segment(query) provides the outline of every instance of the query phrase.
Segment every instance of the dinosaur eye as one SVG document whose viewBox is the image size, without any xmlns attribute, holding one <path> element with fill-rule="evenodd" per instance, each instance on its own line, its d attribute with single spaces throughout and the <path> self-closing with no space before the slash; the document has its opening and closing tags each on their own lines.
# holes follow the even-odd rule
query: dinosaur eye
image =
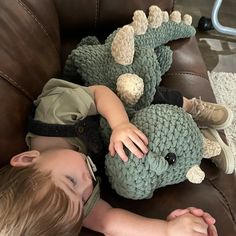
<svg viewBox="0 0 236 236">
<path fill-rule="evenodd" d="M 173 153 L 168 153 L 165 157 L 165 159 L 168 163 L 170 165 L 174 164 L 176 160 L 176 155 Z"/>
</svg>

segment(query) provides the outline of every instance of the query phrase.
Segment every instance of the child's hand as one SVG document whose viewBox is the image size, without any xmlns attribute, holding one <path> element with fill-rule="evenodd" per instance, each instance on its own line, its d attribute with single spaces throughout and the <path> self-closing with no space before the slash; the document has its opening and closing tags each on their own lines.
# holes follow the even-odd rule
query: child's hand
<svg viewBox="0 0 236 236">
<path fill-rule="evenodd" d="M 202 217 L 199 217 L 194 215 L 190 213 L 186 213 L 177 217 L 172 218 L 167 224 L 167 235 L 170 236 L 209 236 L 208 231 L 208 225 L 204 220 Z"/>
<path fill-rule="evenodd" d="M 148 140 L 144 133 L 142 132 L 129 122 L 126 122 L 119 125 L 114 128 L 112 133 L 110 139 L 109 149 L 111 156 L 114 156 L 116 152 L 124 162 L 128 161 L 128 158 L 123 148 L 124 144 L 133 154 L 139 158 L 142 158 L 148 151 L 147 147 L 148 141 Z"/>
<path fill-rule="evenodd" d="M 175 218 L 187 213 L 190 213 L 196 216 L 201 217 L 202 217 L 206 224 L 207 223 L 208 225 L 208 236 L 215 236 L 219 235 L 217 233 L 216 227 L 214 226 L 215 222 L 215 220 L 209 213 L 205 212 L 201 209 L 193 207 L 188 207 L 190 208 L 182 209 L 177 209 L 170 213 L 168 217 L 167 218 L 168 221 L 172 220 Z"/>
</svg>

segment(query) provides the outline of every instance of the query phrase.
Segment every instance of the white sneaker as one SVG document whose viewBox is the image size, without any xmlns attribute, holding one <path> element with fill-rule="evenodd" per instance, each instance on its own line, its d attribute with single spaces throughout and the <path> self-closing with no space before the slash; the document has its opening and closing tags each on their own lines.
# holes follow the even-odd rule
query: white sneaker
<svg viewBox="0 0 236 236">
<path fill-rule="evenodd" d="M 220 147 L 221 147 L 221 151 L 219 155 L 211 158 L 211 159 L 218 168 L 222 170 L 227 174 L 231 174 L 234 172 L 235 166 L 235 161 L 233 153 L 230 147 L 224 143 L 224 142 L 221 138 L 218 132 L 214 129 L 206 128 L 208 129 L 201 129 L 201 133 L 205 136 L 204 137 L 212 141 L 219 143 Z"/>
</svg>

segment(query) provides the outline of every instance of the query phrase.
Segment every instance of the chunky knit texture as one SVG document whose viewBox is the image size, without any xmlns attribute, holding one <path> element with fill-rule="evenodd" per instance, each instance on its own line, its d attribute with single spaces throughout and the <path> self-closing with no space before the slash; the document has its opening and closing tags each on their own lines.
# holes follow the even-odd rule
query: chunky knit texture
<svg viewBox="0 0 236 236">
<path fill-rule="evenodd" d="M 88 37 L 83 39 L 71 53 L 68 58 L 64 69 L 64 75 L 71 77 L 81 75 L 82 79 L 86 85 L 103 85 L 107 86 L 120 96 L 130 117 L 133 117 L 132 122 L 141 130 L 145 133 L 149 141 L 149 152 L 144 158 L 138 159 L 126 149 L 129 160 L 126 164 L 116 155 L 113 159 L 107 154 L 105 163 L 106 167 L 106 172 L 112 187 L 118 194 L 127 198 L 136 199 L 151 198 L 155 189 L 168 185 L 174 184 L 184 181 L 189 170 L 195 165 L 195 171 L 203 158 L 203 140 L 200 132 L 193 120 L 180 108 L 167 105 L 151 105 L 158 85 L 161 81 L 161 76 L 169 69 L 172 62 L 172 50 L 165 44 L 173 40 L 190 37 L 195 34 L 195 29 L 191 25 L 191 17 L 186 15 L 181 20 L 181 14 L 178 12 L 174 12 L 169 16 L 167 12 L 163 12 L 156 6 L 149 7 L 149 14 L 148 18 L 143 11 L 134 11 L 133 22 L 116 30 L 101 44 L 96 37 Z M 106 121 L 102 118 L 100 123 L 102 130 L 103 136 L 108 144 L 111 131 Z M 164 158 L 170 153 L 176 155 L 176 162 L 171 164 Z M 136 83 L 138 87 L 134 87 Z M 123 94 L 127 91 L 128 94 Z"/>
<path fill-rule="evenodd" d="M 129 158 L 128 162 L 124 163 L 117 154 L 113 159 L 108 153 L 105 161 L 106 173 L 113 189 L 121 196 L 132 199 L 138 199 L 151 198 L 156 189 L 164 186 L 178 183 L 186 180 L 186 175 L 189 169 L 195 165 L 199 165 L 203 157 L 203 139 L 200 131 L 190 116 L 181 109 L 175 106 L 167 105 L 152 105 L 137 112 L 131 121 L 148 136 L 149 142 L 149 151 L 147 155 L 140 160 L 127 150 L 126 151 Z M 168 153 L 174 153 L 176 156 L 176 162 L 173 164 L 169 164 L 165 158 Z M 106 126 L 103 130 L 107 139 L 109 136 L 109 131 Z"/>
<path fill-rule="evenodd" d="M 157 87 L 161 81 L 161 76 L 169 69 L 172 62 L 172 50 L 164 45 L 170 41 L 182 38 L 187 38 L 192 36 L 196 33 L 194 27 L 190 25 L 191 21 L 191 16 L 184 16 L 182 21 L 180 12 L 175 12 L 169 17 L 167 12 L 163 12 L 156 6 L 151 6 L 148 19 L 143 11 L 135 11 L 132 23 L 116 30 L 106 39 L 104 44 L 100 44 L 96 37 L 89 37 L 85 38 L 78 44 L 77 48 L 72 51 L 67 60 L 64 70 L 65 76 L 77 76 L 79 72 L 86 85 L 106 85 L 117 93 L 116 83 L 119 76 L 127 73 L 136 75 L 143 79 L 144 87 L 144 93 L 136 103 L 131 106 L 136 111 L 150 105 L 153 99 Z"/>
</svg>

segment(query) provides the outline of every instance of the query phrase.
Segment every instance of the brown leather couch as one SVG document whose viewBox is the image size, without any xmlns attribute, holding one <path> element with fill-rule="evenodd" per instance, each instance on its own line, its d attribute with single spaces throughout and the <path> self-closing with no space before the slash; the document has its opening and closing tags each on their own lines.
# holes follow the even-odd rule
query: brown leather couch
<svg viewBox="0 0 236 236">
<path fill-rule="evenodd" d="M 26 131 L 27 118 L 33 101 L 39 94 L 46 81 L 53 77 L 60 77 L 65 59 L 70 51 L 74 47 L 81 37 L 88 35 L 97 35 L 102 38 L 116 28 L 130 22 L 134 10 L 141 9 L 147 12 L 149 6 L 156 3 L 164 10 L 171 11 L 174 7 L 174 1 L 168 0 L 59 0 L 0 0 L 0 132 L 0 165 L 7 163 L 12 155 L 27 149 L 24 139 Z M 194 185 L 187 182 L 159 189 L 151 200 L 134 201 L 123 199 L 110 190 L 109 186 L 104 178 L 102 185 L 102 196 L 114 206 L 125 208 L 148 217 L 165 218 L 172 209 L 194 206 L 202 208 L 210 213 L 216 218 L 218 231 L 220 236 L 236 236 L 236 186 L 235 175 L 226 175 L 220 171 L 209 161 L 203 161 L 202 166 L 206 173 L 206 179 L 200 185 Z M 186 97 L 201 96 L 203 100 L 215 101 L 207 76 L 207 72 L 196 42 L 195 38 L 180 40 L 170 43 L 171 47 L 174 51 L 173 67 L 164 75 L 162 84 L 180 90 Z M 80 235 L 100 235 L 100 234 L 83 229 Z"/>
</svg>

